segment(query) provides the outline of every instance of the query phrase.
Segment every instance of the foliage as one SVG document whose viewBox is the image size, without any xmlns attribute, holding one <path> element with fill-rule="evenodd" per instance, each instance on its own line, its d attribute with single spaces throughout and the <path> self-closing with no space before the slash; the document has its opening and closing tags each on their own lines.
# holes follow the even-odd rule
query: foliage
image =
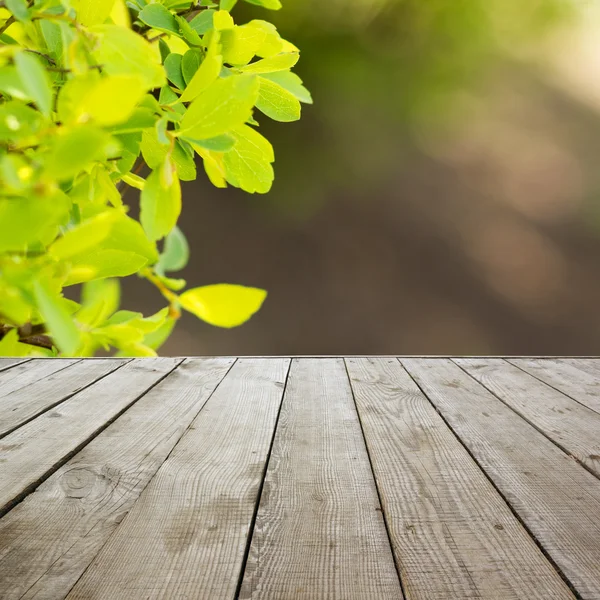
<svg viewBox="0 0 600 600">
<path fill-rule="evenodd" d="M 258 132 L 253 108 L 279 122 L 299 119 L 301 103 L 312 99 L 291 69 L 298 60 L 298 48 L 280 37 L 272 23 L 257 19 L 237 26 L 229 12 L 236 0 L 148 0 L 24 0 L 5 0 L 0 9 L 0 308 L 0 355 L 53 354 L 87 356 L 102 348 L 129 356 L 153 355 L 170 334 L 182 308 L 215 326 L 234 327 L 246 321 L 262 305 L 266 291 L 224 284 L 185 289 L 186 281 L 169 276 L 186 266 L 189 245 L 177 224 L 182 207 L 180 182 L 196 179 L 195 154 L 200 157 L 209 180 L 219 188 L 229 184 L 251 193 L 267 193 L 272 185 L 274 153 L 270 142 Z M 149 317 L 119 308 L 119 278 L 138 274 L 154 285 L 169 303 L 164 309 Z M 131 188 L 139 190 L 139 220 L 131 216 L 123 194 Z M 279 0 L 247 0 L 268 9 L 280 9 Z M 80 302 L 75 302 L 68 288 L 81 285 Z"/>
</svg>

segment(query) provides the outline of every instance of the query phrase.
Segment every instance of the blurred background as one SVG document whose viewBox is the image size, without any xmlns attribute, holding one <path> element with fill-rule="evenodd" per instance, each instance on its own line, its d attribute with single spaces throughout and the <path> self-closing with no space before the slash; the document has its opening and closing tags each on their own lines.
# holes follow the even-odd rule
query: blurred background
<svg viewBox="0 0 600 600">
<path fill-rule="evenodd" d="M 249 195 L 234 189 L 217 190 L 203 177 L 185 187 L 181 227 L 190 241 L 192 258 L 183 275 L 191 285 L 225 282 L 264 287 L 270 294 L 262 310 L 248 324 L 233 330 L 215 329 L 186 314 L 161 352 L 165 355 L 395 354 L 599 354 L 600 340 L 600 12 L 597 2 L 578 0 L 288 0 L 277 14 L 248 5 L 236 7 L 237 22 L 264 17 L 274 21 L 283 35 L 302 49 L 296 70 L 313 94 L 315 106 L 304 106 L 302 120 L 283 125 L 259 117 L 262 132 L 273 142 L 276 155 L 274 188 L 267 196 Z M 161 299 L 147 282 L 133 280 L 124 291 L 124 307 L 148 312 L 162 307 Z"/>
</svg>

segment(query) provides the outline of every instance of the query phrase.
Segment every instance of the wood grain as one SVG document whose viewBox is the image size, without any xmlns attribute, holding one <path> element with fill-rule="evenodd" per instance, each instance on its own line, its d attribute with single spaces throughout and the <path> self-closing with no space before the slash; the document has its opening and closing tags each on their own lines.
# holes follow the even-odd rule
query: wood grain
<svg viewBox="0 0 600 600">
<path fill-rule="evenodd" d="M 600 375 L 580 368 L 559 359 L 536 359 L 521 358 L 517 359 L 506 359 L 512 364 L 517 366 L 593 410 L 600 414 Z"/>
<path fill-rule="evenodd" d="M 54 373 L 56 373 L 78 362 L 78 359 L 34 359 L 22 364 L 18 364 L 4 371 L 0 371 L 0 400 L 10 394 Z M 1 416 L 4 409 L 0 408 L 0 416 Z M 0 401 L 1 408 L 3 403 Z"/>
<path fill-rule="evenodd" d="M 26 362 L 31 359 L 23 358 L 0 358 L 0 372 L 8 369 L 19 364 Z"/>
<path fill-rule="evenodd" d="M 364 442 L 343 362 L 339 359 L 294 359 L 292 365 L 263 491 L 240 595 L 241 599 L 345 600 L 403 598 L 390 547 Z"/>
<path fill-rule="evenodd" d="M 587 600 L 600 600 L 600 485 L 600 481 L 499 400 L 450 360 L 403 359 L 402 363 L 423 390 L 548 554 L 582 597 Z"/>
<path fill-rule="evenodd" d="M 159 358 L 134 360 L 61 404 L 12 432 L 0 441 L 0 514 L 4 513 L 16 502 L 29 492 L 93 438 L 98 432 L 179 364 L 180 359 Z"/>
<path fill-rule="evenodd" d="M 45 600 L 58 600 L 65 597 L 136 500 L 235 360 L 234 359 L 189 359 L 148 392 L 126 412 L 48 479 L 33 493 L 0 520 L 0 597 L 4 600 L 28 599 Z"/>
<path fill-rule="evenodd" d="M 396 359 L 359 358 L 346 360 L 354 392 L 397 561 L 408 600 L 461 600 L 468 598 L 495 600 L 574 599 L 571 592 L 483 473 Z"/>
<path fill-rule="evenodd" d="M 289 360 L 239 359 L 154 477 L 139 499 L 68 596 L 69 600 L 188 599 L 224 600 L 234 598 L 266 460 L 279 409 Z"/>
<path fill-rule="evenodd" d="M 124 359 L 91 359 L 84 361 L 79 361 L 46 377 L 38 379 L 4 396 L 0 401 L 0 438 L 36 416 L 61 402 L 129 361 Z"/>
<path fill-rule="evenodd" d="M 512 365 L 501 359 L 453 359 L 457 364 L 519 414 L 562 448 L 600 477 L 600 415 Z"/>
</svg>

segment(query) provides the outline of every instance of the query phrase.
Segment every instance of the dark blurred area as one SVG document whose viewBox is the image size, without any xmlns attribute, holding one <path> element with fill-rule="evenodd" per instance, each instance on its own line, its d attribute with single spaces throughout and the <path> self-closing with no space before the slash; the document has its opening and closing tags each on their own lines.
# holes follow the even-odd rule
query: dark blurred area
<svg viewBox="0 0 600 600">
<path fill-rule="evenodd" d="M 274 20 L 283 35 L 302 49 L 297 70 L 313 94 L 315 106 L 304 106 L 302 120 L 292 124 L 273 123 L 259 116 L 262 132 L 274 143 L 276 155 L 274 188 L 267 196 L 248 195 L 235 189 L 215 190 L 201 173 L 199 181 L 184 188 L 184 209 L 181 227 L 191 243 L 192 258 L 183 275 L 191 286 L 225 282 L 264 287 L 270 294 L 262 310 L 248 324 L 233 330 L 215 329 L 186 314 L 161 352 L 166 355 L 390 354 L 599 354 L 600 342 L 600 14 L 594 3 L 574 0 L 338 0 L 285 0 L 282 12 L 267 14 L 256 7 L 236 7 L 238 21 L 264 17 Z M 149 312 L 163 305 L 149 284 L 134 280 L 124 292 L 124 307 Z"/>
</svg>

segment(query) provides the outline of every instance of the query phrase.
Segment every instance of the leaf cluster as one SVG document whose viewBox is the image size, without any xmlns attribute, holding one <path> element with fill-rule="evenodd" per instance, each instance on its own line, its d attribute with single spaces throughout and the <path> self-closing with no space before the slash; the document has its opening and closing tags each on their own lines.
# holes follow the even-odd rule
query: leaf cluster
<svg viewBox="0 0 600 600">
<path fill-rule="evenodd" d="M 311 96 L 291 69 L 299 58 L 298 48 L 281 37 L 272 23 L 258 19 L 238 26 L 230 13 L 237 0 L 102 0 L 4 0 L 0 13 L 0 355 L 57 354 L 75 356 L 93 355 L 99 348 L 129 356 L 155 355 L 184 309 L 216 327 L 234 327 L 246 321 L 262 305 L 266 291 L 224 283 L 187 289 L 187 282 L 171 275 L 185 267 L 189 254 L 187 240 L 177 225 L 182 209 L 181 181 L 195 180 L 199 163 L 215 187 L 235 186 L 251 193 L 268 193 L 273 181 L 273 147 L 258 130 L 259 113 L 284 123 L 300 118 L 300 102 L 311 102 Z M 136 275 L 147 279 L 164 296 L 166 307 L 152 316 L 120 309 L 119 278 Z M 139 198 L 139 220 L 131 216 L 123 197 L 131 187 Z M 246 0 L 268 9 L 280 9 L 279 0 Z M 79 302 L 74 301 L 70 287 L 80 286 Z"/>
</svg>

